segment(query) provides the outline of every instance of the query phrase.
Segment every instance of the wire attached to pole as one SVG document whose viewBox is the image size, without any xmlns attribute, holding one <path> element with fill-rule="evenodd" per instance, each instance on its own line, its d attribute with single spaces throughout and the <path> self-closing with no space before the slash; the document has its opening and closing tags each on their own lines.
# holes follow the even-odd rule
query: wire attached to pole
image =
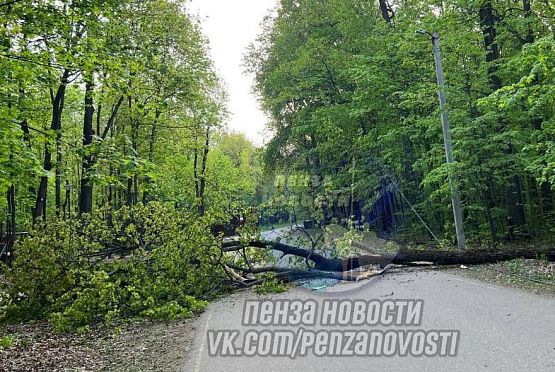
<svg viewBox="0 0 555 372">
<path fill-rule="evenodd" d="M 437 242 L 440 247 L 443 247 L 443 245 L 439 239 L 436 236 L 428 225 L 421 216 L 416 209 L 400 189 L 397 182 L 396 177 L 392 176 L 390 171 L 387 169 L 383 163 L 379 163 L 379 167 L 382 168 L 382 173 L 385 177 L 390 179 L 390 181 L 393 185 L 402 198 L 409 206 L 418 218 L 422 224 L 431 235 L 436 242 Z"/>
</svg>

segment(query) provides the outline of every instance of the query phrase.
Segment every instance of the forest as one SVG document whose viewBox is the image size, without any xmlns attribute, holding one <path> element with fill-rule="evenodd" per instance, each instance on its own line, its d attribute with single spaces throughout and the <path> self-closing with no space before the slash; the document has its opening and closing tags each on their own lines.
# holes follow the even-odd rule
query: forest
<svg viewBox="0 0 555 372">
<path fill-rule="evenodd" d="M 266 111 L 270 113 L 274 136 L 265 151 L 266 166 L 283 174 L 305 175 L 306 182 L 292 186 L 289 195 L 306 194 L 344 215 L 371 213 L 375 201 L 399 189 L 415 207 L 436 234 L 453 242 L 454 232 L 450 202 L 449 175 L 457 176 L 463 204 L 465 230 L 471 245 L 491 244 L 502 241 L 553 236 L 554 230 L 554 65 L 554 7 L 550 1 L 477 0 L 443 1 L 300 1 L 282 1 L 276 17 L 267 21 L 265 31 L 251 49 L 247 60 L 249 69 L 256 75 L 256 88 Z M 447 108 L 451 125 L 455 163 L 446 165 L 440 121 L 431 39 L 416 33 L 420 29 L 439 33 L 446 81 Z M 385 211 L 403 212 L 400 197 Z M 411 234 L 428 235 L 421 223 Z M 391 230 L 391 221 L 386 221 L 382 230 Z"/>
<path fill-rule="evenodd" d="M 263 20 L 263 31 L 245 52 L 244 65 L 269 121 L 271 137 L 263 147 L 254 146 L 244 134 L 227 130 L 227 94 L 210 58 L 209 45 L 197 18 L 188 13 L 186 2 L 167 0 L 2 0 L 0 11 L 0 257 L 4 263 L 0 285 L 0 320 L 48 319 L 57 331 L 86 330 L 97 321 L 109 323 L 118 317 L 180 318 L 201 311 L 210 300 L 235 288 L 270 282 L 279 289 L 276 277 L 346 277 L 337 273 L 368 264 L 386 265 L 374 256 L 350 257 L 343 243 L 330 250 L 308 233 L 308 248 L 260 238 L 265 225 L 303 224 L 307 228 L 343 225 L 368 230 L 402 245 L 422 244 L 434 250 L 456 248 L 449 180 L 456 180 L 460 194 L 468 249 L 489 249 L 487 257 L 499 257 L 501 247 L 516 247 L 523 256 L 536 254 L 533 247 L 552 247 L 555 239 L 555 8 L 550 0 L 368 0 L 284 0 Z M 419 28 L 440 34 L 455 163 L 446 164 L 431 39 L 416 32 Z M 298 257 L 295 268 L 278 267 L 270 248 Z M 237 221 L 238 241 L 223 240 L 218 228 Z M 405 263 L 418 259 L 407 251 L 386 260 Z M 452 252 L 455 264 L 465 260 L 465 252 Z"/>
</svg>

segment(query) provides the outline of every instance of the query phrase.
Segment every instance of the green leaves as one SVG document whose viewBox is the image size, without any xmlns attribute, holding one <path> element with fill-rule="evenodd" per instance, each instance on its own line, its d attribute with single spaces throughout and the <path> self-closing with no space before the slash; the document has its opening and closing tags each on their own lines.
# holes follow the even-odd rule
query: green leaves
<svg viewBox="0 0 555 372">
<path fill-rule="evenodd" d="M 552 205 L 552 196 L 536 194 L 533 189 L 553 180 L 553 131 L 555 96 L 554 44 L 545 15 L 554 12 L 548 5 L 534 3 L 531 10 L 518 9 L 501 2 L 491 2 L 496 17 L 489 26 L 480 16 L 484 3 L 464 0 L 441 5 L 422 0 L 402 3 L 395 7 L 394 28 L 377 17 L 377 5 L 362 5 L 358 2 L 327 0 L 319 2 L 282 0 L 276 18 L 268 20 L 265 31 L 251 48 L 247 61 L 249 69 L 256 76 L 256 88 L 262 99 L 263 106 L 272 118 L 271 128 L 275 134 L 266 151 L 266 166 L 276 172 L 310 174 L 329 180 L 326 187 L 316 187 L 303 191 L 314 200 L 332 194 L 350 198 L 350 190 L 363 209 L 372 210 L 372 191 L 386 175 L 372 163 L 385 165 L 394 172 L 409 199 L 421 209 L 434 230 L 446 233 L 452 229 L 449 202 L 448 175 L 456 175 L 460 180 L 463 203 L 471 213 L 467 214 L 468 234 L 482 237 L 489 233 L 492 240 L 498 239 L 498 231 L 509 231 L 508 219 L 549 222 L 555 212 L 538 210 L 537 205 Z M 439 112 L 432 46 L 429 39 L 414 32 L 420 28 L 439 33 L 446 81 L 447 106 L 457 165 L 446 167 Z M 493 75 L 498 77 L 503 86 L 493 93 L 490 87 Z M 488 50 L 494 44 L 502 53 L 492 61 Z M 358 164 L 354 183 L 349 164 L 354 161 Z M 484 40 L 490 33 L 496 38 L 485 47 Z M 334 205 L 343 206 L 344 200 L 334 199 Z M 524 218 L 511 216 L 518 209 Z M 296 212 L 305 208 L 298 203 Z M 486 225 L 491 231 L 481 231 Z"/>
<path fill-rule="evenodd" d="M 51 220 L 48 226 L 42 225 L 32 232 L 29 238 L 18 243 L 15 248 L 15 261 L 6 275 L 11 286 L 0 290 L 4 297 L 0 299 L 0 313 L 3 319 L 22 319 L 46 317 L 52 322 L 56 331 L 65 332 L 85 328 L 97 322 L 109 323 L 116 317 L 147 317 L 159 319 L 172 319 L 191 316 L 203 310 L 208 303 L 199 298 L 209 291 L 225 289 L 212 279 L 219 269 L 213 269 L 216 245 L 214 238 L 205 233 L 208 229 L 206 222 L 188 213 L 176 212 L 158 203 L 123 209 L 114 214 L 111 226 L 99 217 L 87 216 L 75 221 Z M 112 245 L 127 246 L 132 252 L 125 260 L 104 260 L 103 256 L 93 254 Z"/>
</svg>

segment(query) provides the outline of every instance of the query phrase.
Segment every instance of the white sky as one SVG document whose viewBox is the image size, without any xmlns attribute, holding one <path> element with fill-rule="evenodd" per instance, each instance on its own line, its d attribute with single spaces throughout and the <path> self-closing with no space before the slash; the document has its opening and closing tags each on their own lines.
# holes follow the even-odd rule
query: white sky
<svg viewBox="0 0 555 372">
<path fill-rule="evenodd" d="M 243 74 L 242 60 L 248 46 L 261 31 L 260 23 L 269 10 L 277 4 L 277 0 L 191 0 L 188 6 L 189 12 L 200 17 L 204 34 L 210 39 L 211 54 L 218 72 L 224 83 L 229 96 L 229 105 L 230 117 L 228 125 L 231 130 L 243 132 L 254 142 L 259 146 L 268 141 L 268 136 L 263 133 L 267 119 L 260 109 L 255 95 L 250 92 L 253 82 L 252 77 Z"/>
</svg>

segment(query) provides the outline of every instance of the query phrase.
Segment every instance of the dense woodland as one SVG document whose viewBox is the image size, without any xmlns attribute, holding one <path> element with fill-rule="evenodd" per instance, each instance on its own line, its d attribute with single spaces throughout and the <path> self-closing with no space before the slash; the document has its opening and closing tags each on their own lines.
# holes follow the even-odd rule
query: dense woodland
<svg viewBox="0 0 555 372">
<path fill-rule="evenodd" d="M 184 2 L 155 0 L 25 1 L 0 2 L 0 241 L 3 260 L 12 266 L 6 270 L 9 295 L 4 299 L 0 290 L 0 318 L 7 312 L 15 317 L 50 317 L 60 329 L 73 328 L 99 318 L 158 311 L 153 317 L 174 317 L 188 314 L 221 283 L 206 275 L 218 276 L 218 271 L 210 272 L 204 264 L 211 260 L 216 243 L 209 227 L 216 221 L 229 219 L 237 210 L 255 204 L 258 180 L 261 176 L 261 150 L 254 147 L 243 135 L 225 130 L 226 97 L 209 56 L 208 42 L 202 34 L 198 20 L 187 12 Z M 110 263 L 100 251 L 108 249 L 123 251 L 122 247 L 137 251 L 130 260 Z"/>
<path fill-rule="evenodd" d="M 462 196 L 464 224 L 469 246 L 495 246 L 499 243 L 550 242 L 555 234 L 555 6 L 549 0 L 462 0 L 441 2 L 425 0 L 284 0 L 263 20 L 263 32 L 245 54 L 245 68 L 255 79 L 254 90 L 269 118 L 272 137 L 264 148 L 257 148 L 243 135 L 226 130 L 226 94 L 209 57 L 209 45 L 196 18 L 188 13 L 186 1 L 158 0 L 4 0 L 0 5 L 0 247 L 5 264 L 0 282 L 0 317 L 8 321 L 48 317 L 57 331 L 87 330 L 90 324 L 125 317 L 178 318 L 192 314 L 250 274 L 249 284 L 262 282 L 266 271 L 281 275 L 266 244 L 248 240 L 257 235 L 257 223 L 311 219 L 325 224 L 366 217 L 366 228 L 408 240 L 431 242 L 432 231 L 444 247 L 455 246 L 449 179 L 456 179 Z M 431 39 L 415 32 L 418 28 L 440 33 L 455 161 L 446 166 L 439 112 Z M 313 243 L 311 252 L 273 242 L 272 247 L 317 263 L 308 269 L 335 269 L 344 263 Z M 240 216 L 248 221 L 239 231 L 246 240 L 225 245 L 214 228 Z"/>
<path fill-rule="evenodd" d="M 200 214 L 252 204 L 257 171 L 258 151 L 240 134 L 226 133 L 223 127 L 225 115 L 225 97 L 208 55 L 207 44 L 196 21 L 188 16 L 181 3 L 169 1 L 14 1 L 1 5 L 1 113 L 2 117 L 0 185 L 2 193 L 2 220 L 8 231 L 25 231 L 36 220 L 95 212 L 107 214 L 126 205 L 130 206 L 156 200 L 184 209 L 197 209 Z"/>
<path fill-rule="evenodd" d="M 285 204 L 297 203 L 300 194 L 313 196 L 303 204 L 314 213 L 326 204 L 335 217 L 366 214 L 372 216 L 376 203 L 388 199 L 381 214 L 414 215 L 400 195 L 389 194 L 402 192 L 438 236 L 455 241 L 448 177 L 452 174 L 459 180 L 467 239 L 474 245 L 525 238 L 553 236 L 555 224 L 555 154 L 554 150 L 555 44 L 553 33 L 555 22 L 555 5 L 551 1 L 509 0 L 404 1 L 308 0 L 284 0 L 276 14 L 265 21 L 265 31 L 253 45 L 246 63 L 256 77 L 256 89 L 266 110 L 271 116 L 274 135 L 266 150 L 266 165 L 282 175 Z M 451 124 L 455 162 L 451 167 L 445 162 L 431 39 L 414 32 L 420 29 L 439 33 L 446 81 L 447 107 Z M 412 225 L 411 234 L 430 235 L 414 217 L 399 222 Z M 387 221 L 379 228 L 388 229 L 392 221 Z M 286 181 L 293 174 L 289 187 Z"/>
</svg>

